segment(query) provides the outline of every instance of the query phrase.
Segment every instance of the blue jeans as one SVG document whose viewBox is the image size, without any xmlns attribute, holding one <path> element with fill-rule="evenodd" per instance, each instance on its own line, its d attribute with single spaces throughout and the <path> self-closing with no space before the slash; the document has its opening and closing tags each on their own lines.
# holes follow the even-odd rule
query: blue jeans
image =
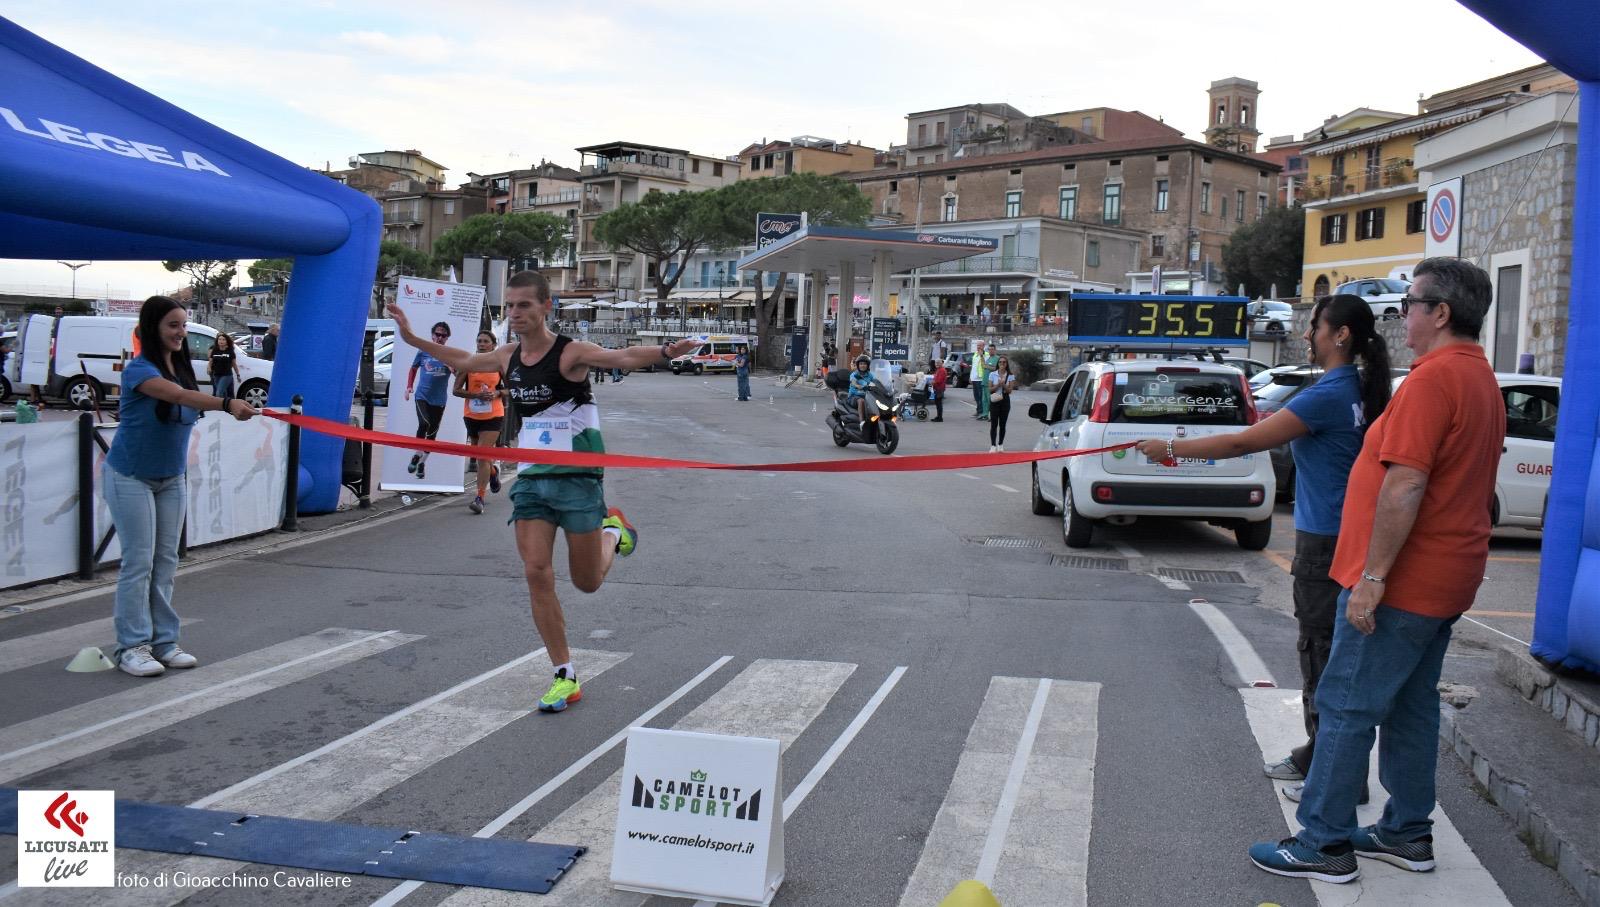
<svg viewBox="0 0 1600 907">
<path fill-rule="evenodd" d="M 1359 632 L 1344 617 L 1350 593 L 1347 589 L 1339 597 L 1332 648 L 1314 698 L 1320 719 L 1314 754 L 1297 817 L 1303 828 L 1298 837 L 1306 845 L 1320 849 L 1349 840 L 1357 829 L 1356 809 L 1367 771 L 1376 728 L 1383 728 L 1379 745 L 1379 779 L 1390 795 L 1377 827 L 1387 841 L 1409 842 L 1431 833 L 1440 718 L 1437 686 L 1455 618 L 1433 618 L 1381 605 L 1374 614 L 1376 630 L 1370 637 Z"/>
<path fill-rule="evenodd" d="M 116 658 L 126 649 L 147 644 L 157 656 L 165 655 L 178 642 L 180 619 L 172 605 L 172 591 L 178 560 L 178 546 L 186 508 L 186 483 L 184 475 L 158 480 L 149 480 L 123 475 L 106 463 L 102 471 L 103 491 L 121 546 L 121 560 L 113 613 L 117 644 Z"/>
<path fill-rule="evenodd" d="M 214 378 L 213 385 L 213 395 L 226 400 L 235 396 L 235 376 L 230 373 L 226 375 Z"/>
<path fill-rule="evenodd" d="M 739 400 L 747 400 L 750 396 L 750 385 L 748 372 L 745 372 L 736 374 L 737 380 L 737 395 Z"/>
</svg>

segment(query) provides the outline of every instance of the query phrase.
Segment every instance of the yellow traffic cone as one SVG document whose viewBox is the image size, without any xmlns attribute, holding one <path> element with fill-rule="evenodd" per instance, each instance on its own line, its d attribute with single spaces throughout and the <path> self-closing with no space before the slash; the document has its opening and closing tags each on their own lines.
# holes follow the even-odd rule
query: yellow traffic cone
<svg viewBox="0 0 1600 907">
<path fill-rule="evenodd" d="M 114 665 L 111 661 L 98 647 L 89 646 L 81 649 L 69 663 L 65 669 L 70 672 L 94 672 L 113 669 Z"/>
<path fill-rule="evenodd" d="M 1001 907 L 1000 903 L 985 884 L 974 880 L 960 882 L 940 903 L 939 907 Z"/>
</svg>

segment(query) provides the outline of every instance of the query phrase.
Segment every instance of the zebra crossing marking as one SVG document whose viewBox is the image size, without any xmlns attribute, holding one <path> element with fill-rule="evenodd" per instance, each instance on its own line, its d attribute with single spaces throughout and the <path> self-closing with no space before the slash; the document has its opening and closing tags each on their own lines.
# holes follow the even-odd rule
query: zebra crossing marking
<svg viewBox="0 0 1600 907">
<path fill-rule="evenodd" d="M 189 804 L 194 808 L 231 809 L 245 813 L 330 821 L 529 714 L 548 673 L 544 662 L 527 671 L 529 661 L 539 662 L 546 650 L 540 648 L 393 713 L 325 745 Z M 183 872 L 198 877 L 217 877 L 245 869 L 247 862 L 129 850 L 118 854 L 118 872 L 172 878 Z M 203 890 L 198 887 L 115 891 L 106 902 L 118 907 L 170 907 Z M 579 649 L 571 652 L 576 663 L 583 665 L 587 681 L 628 659 L 631 654 Z"/>
<path fill-rule="evenodd" d="M 957 883 L 973 877 L 990 884 L 1001 903 L 1079 905 L 1087 902 L 1088 851 L 1093 812 L 1094 764 L 1098 740 L 1098 683 L 994 676 L 967 737 L 952 780 L 899 902 L 902 907 L 922 907 L 939 902 Z"/>
<path fill-rule="evenodd" d="M 645 725 L 690 692 L 732 660 L 732 656 L 722 656 L 667 697 L 579 759 L 472 835 L 481 838 L 494 836 L 554 791 L 558 789 L 625 740 L 631 727 Z M 403 883 L 375 902 L 373 907 L 391 907 L 419 888 L 424 883 L 413 881 Z"/>
<path fill-rule="evenodd" d="M 57 629 L 24 636 L 0 642 L 0 674 L 58 659 L 68 659 L 86 646 L 103 646 L 107 641 L 115 639 L 114 619 L 108 617 Z M 202 618 L 185 618 L 182 625 L 187 628 L 203 622 Z"/>
<path fill-rule="evenodd" d="M 1363 899 L 1370 904 L 1469 904 L 1475 907 L 1492 907 L 1510 904 L 1494 878 L 1483 866 L 1439 804 L 1432 813 L 1436 871 L 1417 874 L 1376 860 L 1359 859 L 1361 878 L 1344 885 L 1311 884 L 1320 907 L 1350 907 Z M 1264 761 L 1275 761 L 1304 739 L 1299 690 L 1241 688 L 1240 692 L 1250 724 Z M 1385 792 L 1379 783 L 1378 751 L 1374 746 L 1369 772 L 1370 804 L 1357 807 L 1357 822 L 1363 826 L 1378 822 L 1384 807 Z M 1298 806 L 1276 792 L 1281 782 L 1271 783 L 1289 829 L 1299 829 L 1296 813 Z"/>
<path fill-rule="evenodd" d="M 820 714 L 857 666 L 848 663 L 758 659 L 674 725 L 674 729 L 740 736 L 776 737 L 785 750 Z M 642 905 L 650 896 L 611 889 L 609 878 L 612 840 L 617 818 L 617 793 L 623 780 L 620 768 L 529 839 L 583 843 L 589 849 L 549 894 L 537 901 L 545 907 L 568 905 Z M 525 904 L 526 899 L 486 889 L 463 889 L 442 902 L 451 906 Z"/>
<path fill-rule="evenodd" d="M 373 631 L 330 628 L 187 672 L 177 672 L 158 681 L 141 680 L 130 689 L 11 726 L 0 730 L 0 782 L 13 780 L 144 735 L 232 703 L 422 638 L 396 631 Z"/>
</svg>

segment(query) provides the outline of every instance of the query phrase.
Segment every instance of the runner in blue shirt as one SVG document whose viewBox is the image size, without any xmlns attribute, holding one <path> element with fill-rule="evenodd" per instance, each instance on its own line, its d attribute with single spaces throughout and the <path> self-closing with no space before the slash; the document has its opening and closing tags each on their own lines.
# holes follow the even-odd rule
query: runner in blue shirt
<svg viewBox="0 0 1600 907">
<path fill-rule="evenodd" d="M 451 370 L 444 363 L 424 351 L 418 350 L 408 373 L 405 399 L 412 399 L 414 389 L 417 421 L 416 437 L 434 440 L 442 423 L 445 406 L 448 400 Z M 425 478 L 426 451 L 413 454 L 407 471 L 420 479 Z M 448 322 L 440 321 L 431 328 L 431 336 L 434 342 L 447 345 L 451 331 Z M 421 381 L 416 380 L 421 372 Z"/>
<path fill-rule="evenodd" d="M 1291 399 L 1283 409 L 1243 432 L 1189 440 L 1149 440 L 1138 442 L 1141 453 L 1155 461 L 1175 457 L 1223 459 L 1261 452 L 1290 442 L 1296 468 L 1295 508 L 1296 544 L 1292 570 L 1295 613 L 1299 628 L 1298 648 L 1303 679 L 1301 700 L 1308 740 L 1282 759 L 1263 767 L 1267 777 L 1303 783 L 1313 756 L 1318 723 L 1314 694 L 1331 650 L 1340 586 L 1329 574 L 1340 528 L 1340 518 L 1349 473 L 1362 444 L 1365 428 L 1379 417 L 1391 396 L 1391 378 L 1386 343 L 1377 332 L 1371 309 L 1361 297 L 1342 294 L 1317 300 L 1306 339 L 1311 363 L 1325 370 L 1323 378 Z M 1302 784 L 1284 787 L 1284 796 L 1298 801 Z M 1353 362 L 1359 356 L 1364 367 L 1358 372 Z"/>
</svg>

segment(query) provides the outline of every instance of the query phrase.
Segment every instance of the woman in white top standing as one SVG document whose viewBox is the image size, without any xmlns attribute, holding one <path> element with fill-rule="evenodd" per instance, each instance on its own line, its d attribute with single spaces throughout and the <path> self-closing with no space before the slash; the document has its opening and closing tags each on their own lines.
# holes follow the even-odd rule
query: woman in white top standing
<svg viewBox="0 0 1600 907">
<path fill-rule="evenodd" d="M 1011 372 L 1008 358 L 1000 355 L 995 369 L 988 376 L 989 392 L 990 452 L 1003 452 L 1007 421 L 1010 409 L 1011 395 L 1016 385 L 1016 378 Z"/>
</svg>

